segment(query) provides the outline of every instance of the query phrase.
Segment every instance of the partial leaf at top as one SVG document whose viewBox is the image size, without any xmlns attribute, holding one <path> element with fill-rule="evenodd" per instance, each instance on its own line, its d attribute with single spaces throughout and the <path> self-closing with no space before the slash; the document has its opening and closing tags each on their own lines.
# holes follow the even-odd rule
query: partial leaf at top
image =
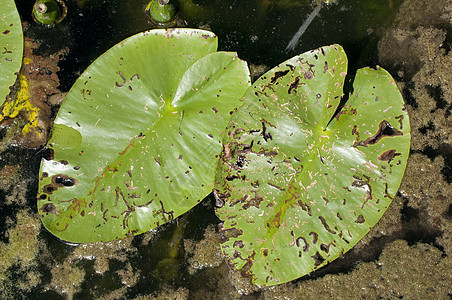
<svg viewBox="0 0 452 300">
<path fill-rule="evenodd" d="M 121 238 L 128 234 L 138 234 L 160 225 L 182 214 L 194 206 L 212 190 L 216 163 L 222 149 L 221 138 L 232 111 L 239 103 L 239 99 L 249 85 L 249 73 L 245 62 L 241 61 L 235 53 L 217 52 L 217 37 L 211 32 L 188 29 L 153 30 L 130 37 L 112 48 L 96 60 L 80 77 L 69 92 L 56 118 L 53 133 L 48 145 L 53 153 L 53 158 L 42 161 L 38 201 L 38 206 L 44 225 L 55 235 L 64 240 L 72 242 L 84 242 L 105 241 Z"/>
<path fill-rule="evenodd" d="M 10 91 L 9 87 L 13 85 L 17 77 L 17 75 L 21 67 L 23 54 L 23 37 L 21 20 L 17 11 L 14 0 L 3 0 L 0 12 L 0 75 L 0 106 L 5 100 Z"/>
<path fill-rule="evenodd" d="M 353 83 L 353 91 L 344 107 L 335 115 L 341 99 L 347 67 L 347 60 L 344 50 L 337 44 L 308 52 L 290 59 L 266 73 L 245 93 L 243 106 L 234 113 L 224 140 L 225 149 L 219 164 L 216 182 L 216 192 L 222 206 L 215 212 L 224 222 L 220 231 L 223 240 L 222 249 L 232 267 L 253 278 L 253 282 L 260 285 L 273 285 L 293 280 L 323 266 L 347 251 L 362 238 L 381 217 L 397 191 L 405 169 L 410 143 L 410 126 L 403 100 L 392 78 L 385 70 L 365 68 L 358 70 Z"/>
</svg>

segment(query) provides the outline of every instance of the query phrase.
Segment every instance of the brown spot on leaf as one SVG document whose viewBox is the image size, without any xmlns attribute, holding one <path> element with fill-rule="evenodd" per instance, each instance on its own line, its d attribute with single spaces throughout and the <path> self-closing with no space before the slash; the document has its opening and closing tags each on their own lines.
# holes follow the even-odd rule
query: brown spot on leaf
<svg viewBox="0 0 452 300">
<path fill-rule="evenodd" d="M 219 224 L 219 235 L 221 243 L 223 243 L 227 241 L 231 238 L 236 238 L 243 234 L 243 231 L 240 229 L 234 228 L 224 229 L 223 224 Z"/>
<path fill-rule="evenodd" d="M 135 76 L 139 81 L 140 77 L 138 73 L 136 73 L 130 77 L 130 81 L 132 81 Z"/>
<path fill-rule="evenodd" d="M 389 193 L 388 188 L 388 183 L 385 183 L 385 188 L 384 197 L 386 197 L 390 199 L 394 199 L 393 198 Z M 377 202 L 378 204 L 378 201 Z"/>
<path fill-rule="evenodd" d="M 296 90 L 299 84 L 300 79 L 299 76 L 297 76 L 294 81 L 290 84 L 288 92 L 288 94 L 291 94 L 292 91 L 295 91 L 296 94 Z"/>
<path fill-rule="evenodd" d="M 403 134 L 402 132 L 394 128 L 388 121 L 384 120 L 380 122 L 379 127 L 376 133 L 372 136 L 362 141 L 357 141 L 351 146 L 355 147 L 360 146 L 366 147 L 369 145 L 373 145 L 379 142 L 382 138 L 387 137 L 402 136 Z"/>
<path fill-rule="evenodd" d="M 323 242 L 320 246 L 320 250 L 321 250 L 326 253 L 327 253 L 329 252 L 329 248 L 331 244 L 324 244 Z"/>
<path fill-rule="evenodd" d="M 276 82 L 276 80 L 288 74 L 289 72 L 289 70 L 284 70 L 286 71 L 279 71 L 275 72 L 274 76 L 271 77 L 271 82 L 272 84 Z"/>
<path fill-rule="evenodd" d="M 316 244 L 318 240 L 318 234 L 315 232 L 310 232 L 309 235 L 311 235 L 313 239 L 312 240 L 313 243 Z"/>
<path fill-rule="evenodd" d="M 365 222 L 365 218 L 361 215 L 359 215 L 355 221 L 355 223 L 361 224 Z"/>
<path fill-rule="evenodd" d="M 228 181 L 232 181 L 236 179 L 239 179 L 239 176 L 230 174 L 228 174 L 225 179 Z"/>
<path fill-rule="evenodd" d="M 122 83 L 118 83 L 116 80 L 115 85 L 118 87 L 123 87 L 126 83 L 126 79 L 122 73 L 123 72 L 120 71 L 116 72 L 121 78 L 123 81 Z"/>
<path fill-rule="evenodd" d="M 281 210 L 277 212 L 276 215 L 267 222 L 266 225 L 269 228 L 279 228 L 281 224 L 281 218 L 282 212 Z"/>
<path fill-rule="evenodd" d="M 355 115 L 357 114 L 357 110 L 348 106 L 343 106 L 340 111 L 334 117 L 337 119 L 335 120 L 339 120 L 340 116 L 345 115 Z"/>
<path fill-rule="evenodd" d="M 285 65 L 290 68 L 291 71 L 294 71 L 295 70 L 295 66 L 288 64 Z"/>
<path fill-rule="evenodd" d="M 324 217 L 323 216 L 319 216 L 319 218 L 322 224 L 326 230 L 332 234 L 336 234 L 336 231 L 332 230 L 327 223 Z"/>
<path fill-rule="evenodd" d="M 283 188 L 275 184 L 268 182 L 267 184 L 272 187 L 277 189 L 281 191 L 285 191 L 285 188 Z"/>
<path fill-rule="evenodd" d="M 57 210 L 54 204 L 50 203 L 45 203 L 47 204 L 42 205 L 40 209 L 39 210 L 44 213 L 46 214 L 51 213 L 56 215 L 57 214 Z"/>
<path fill-rule="evenodd" d="M 379 160 L 391 162 L 391 161 L 394 157 L 402 155 L 400 154 L 402 153 L 398 153 L 397 154 L 396 149 L 391 149 L 382 153 L 378 158 Z"/>
<path fill-rule="evenodd" d="M 300 200 L 299 199 L 297 203 L 301 206 L 299 207 L 303 208 L 301 209 L 307 212 L 309 216 L 312 216 L 311 210 L 309 205 L 308 205 L 304 203 Z"/>
<path fill-rule="evenodd" d="M 400 129 L 403 129 L 403 123 L 404 115 L 401 115 L 397 116 L 394 118 L 398 120 Z"/>
<path fill-rule="evenodd" d="M 57 174 L 52 177 L 52 183 L 55 187 L 55 190 L 60 187 L 70 187 L 75 185 L 79 182 L 77 180 L 68 176 L 64 174 Z"/>
<path fill-rule="evenodd" d="M 47 194 L 51 194 L 57 189 L 51 184 L 47 185 L 46 184 L 43 188 L 43 193 Z"/>
<path fill-rule="evenodd" d="M 272 140 L 272 136 L 271 133 L 267 132 L 267 129 L 265 123 L 267 122 L 263 121 L 262 124 L 262 133 L 259 135 L 263 136 L 264 139 L 267 143 L 268 139 Z"/>
<path fill-rule="evenodd" d="M 218 190 L 214 189 L 213 192 L 216 204 L 215 202 L 215 206 L 218 207 L 223 207 L 225 203 L 229 198 L 231 196 L 230 192 L 224 193 L 220 193 Z"/>
<path fill-rule="evenodd" d="M 372 188 L 370 184 L 370 177 L 367 176 L 363 174 L 363 177 L 367 180 L 363 180 L 361 177 L 354 175 L 354 181 L 352 182 L 352 186 L 359 188 L 365 188 L 367 185 L 366 194 L 367 196 L 364 203 L 363 203 L 361 207 L 365 207 L 364 206 L 369 200 L 373 199 L 372 194 Z"/>
<path fill-rule="evenodd" d="M 352 135 L 356 135 L 357 136 L 356 140 L 359 140 L 359 133 L 357 129 L 357 125 L 354 125 L 353 129 L 352 130 Z"/>
<path fill-rule="evenodd" d="M 256 195 L 250 199 L 243 205 L 242 206 L 243 209 L 247 209 L 252 206 L 259 208 L 260 203 L 265 199 L 256 192 L 258 191 L 251 191 Z"/>
<path fill-rule="evenodd" d="M 72 223 L 72 219 L 73 219 L 78 215 L 80 215 L 86 206 L 86 202 L 83 200 L 81 200 L 74 198 L 70 200 L 71 204 L 69 205 L 65 211 L 60 211 L 58 215 L 58 218 L 55 224 L 55 230 L 59 231 L 63 231 L 67 229 L 68 225 Z"/>
<path fill-rule="evenodd" d="M 134 144 L 134 143 L 132 140 L 129 145 L 125 147 L 127 148 L 124 149 L 124 151 L 118 153 L 118 154 L 123 155 L 128 151 L 130 147 L 135 147 Z M 83 151 L 82 152 L 83 154 Z"/>
<path fill-rule="evenodd" d="M 245 277 L 250 277 L 254 274 L 251 272 L 251 268 L 253 264 L 255 255 L 256 254 L 254 250 L 252 254 L 247 258 L 244 259 L 247 261 L 243 267 L 240 270 L 241 275 Z"/>
<path fill-rule="evenodd" d="M 161 161 L 156 158 L 154 158 L 155 162 L 160 166 L 163 164 L 160 162 Z"/>
<path fill-rule="evenodd" d="M 314 259 L 315 265 L 316 267 L 322 264 L 325 260 L 325 258 L 321 256 L 319 252 L 318 251 L 311 257 Z"/>
<path fill-rule="evenodd" d="M 233 245 L 233 247 L 237 247 L 242 248 L 244 247 L 244 244 L 242 240 L 238 240 L 240 241 L 235 241 Z"/>
<path fill-rule="evenodd" d="M 165 222 L 169 222 L 173 220 L 174 218 L 174 212 L 173 210 L 169 211 L 166 211 L 164 207 L 164 205 L 162 201 L 159 201 L 161 207 L 162 208 L 158 210 L 152 215 L 155 217 L 159 214 L 164 221 Z M 131 208 L 125 200 L 124 198 L 124 201 L 129 208 L 129 209 Z"/>
<path fill-rule="evenodd" d="M 296 239 L 296 243 L 297 247 L 299 247 L 303 246 L 303 251 L 305 252 L 309 251 L 309 244 L 308 244 L 306 239 L 303 237 L 301 236 Z M 302 246 L 301 241 L 303 241 L 303 245 Z"/>
<path fill-rule="evenodd" d="M 259 182 L 257 179 L 255 182 L 251 182 L 251 186 L 254 188 L 259 188 Z"/>
<path fill-rule="evenodd" d="M 274 157 L 278 155 L 278 152 L 271 150 L 269 151 L 263 150 L 260 151 L 255 154 L 263 155 L 267 157 Z"/>
</svg>

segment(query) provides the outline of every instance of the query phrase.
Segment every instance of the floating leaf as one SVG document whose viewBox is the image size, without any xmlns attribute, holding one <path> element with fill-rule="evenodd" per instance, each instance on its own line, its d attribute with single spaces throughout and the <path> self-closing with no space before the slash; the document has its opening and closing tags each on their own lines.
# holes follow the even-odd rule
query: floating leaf
<svg viewBox="0 0 452 300">
<path fill-rule="evenodd" d="M 154 30 L 138 34 L 123 41 L 99 57 L 81 76 L 70 90 L 57 116 L 52 136 L 48 144 L 53 156 L 41 164 L 38 206 L 44 224 L 48 230 L 61 239 L 72 242 L 85 242 L 106 241 L 121 238 L 129 234 L 139 234 L 173 219 L 187 211 L 210 193 L 213 187 L 215 169 L 222 146 L 221 140 L 232 110 L 239 104 L 239 100 L 249 86 L 249 73 L 246 63 L 240 60 L 235 53 L 217 52 L 217 37 L 211 32 L 189 29 Z"/>
<path fill-rule="evenodd" d="M 343 108 L 335 115 L 341 99 L 347 67 L 346 54 L 338 44 L 308 52 L 290 59 L 265 74 L 245 93 L 243 106 L 234 113 L 224 141 L 225 149 L 219 164 L 216 182 L 218 200 L 223 206 L 216 211 L 219 218 L 224 221 L 220 233 L 223 239 L 222 248 L 231 266 L 245 274 L 253 277 L 253 282 L 260 285 L 274 285 L 295 279 L 323 266 L 347 251 L 363 237 L 380 218 L 391 202 L 401 182 L 409 152 L 410 126 L 403 100 L 392 77 L 383 69 L 364 68 L 357 71 L 353 85 L 353 92 Z"/>
<path fill-rule="evenodd" d="M 10 91 L 9 87 L 13 85 L 16 79 L 22 63 L 23 49 L 23 37 L 21 21 L 14 2 L 13 0 L 2 1 L 2 6 L 0 12 L 0 68 L 1 72 L 0 81 L 0 106 L 5 100 Z"/>
</svg>

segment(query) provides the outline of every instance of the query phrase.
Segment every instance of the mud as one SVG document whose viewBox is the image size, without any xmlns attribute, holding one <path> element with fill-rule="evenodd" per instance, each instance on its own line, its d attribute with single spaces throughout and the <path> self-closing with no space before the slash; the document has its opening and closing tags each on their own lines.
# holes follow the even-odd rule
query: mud
<svg viewBox="0 0 452 300">
<path fill-rule="evenodd" d="M 60 83 L 57 73 L 60 69 L 58 65 L 59 62 L 67 51 L 66 47 L 57 52 L 45 57 L 36 54 L 36 50 L 41 47 L 39 43 L 25 36 L 24 45 L 24 62 L 23 67 L 20 73 L 20 80 L 16 84 L 18 92 L 12 92 L 14 100 L 7 101 L 2 107 L 0 114 L 0 132 L 4 137 L 1 144 L 2 150 L 5 150 L 5 145 L 12 145 L 24 148 L 36 148 L 45 144 L 49 138 L 51 126 L 54 115 L 63 99 L 65 94 L 60 92 L 59 87 Z M 23 28 L 27 30 L 28 24 L 24 23 Z M 13 104 L 9 102 L 18 102 Z"/>
</svg>

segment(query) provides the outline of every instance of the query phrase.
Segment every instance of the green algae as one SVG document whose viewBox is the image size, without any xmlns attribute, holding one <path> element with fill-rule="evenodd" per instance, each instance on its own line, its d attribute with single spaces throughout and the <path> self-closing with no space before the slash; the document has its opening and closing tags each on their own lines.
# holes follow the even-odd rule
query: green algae
<svg viewBox="0 0 452 300">
<path fill-rule="evenodd" d="M 199 270 L 210 267 L 218 267 L 223 261 L 223 257 L 221 253 L 218 235 L 213 225 L 209 225 L 205 230 L 204 235 L 202 240 L 196 243 L 196 242 L 190 239 L 184 239 L 184 247 L 186 254 L 186 259 L 189 265 L 188 270 L 190 274 L 193 274 Z"/>
<path fill-rule="evenodd" d="M 8 285 L 4 282 L 9 279 L 10 274 L 8 269 L 15 265 L 23 272 L 30 272 L 28 276 L 30 281 L 35 284 L 40 282 L 38 274 L 30 271 L 37 266 L 36 256 L 38 255 L 39 247 L 38 235 L 40 231 L 40 223 L 34 215 L 30 215 L 25 211 L 21 211 L 16 215 L 16 219 L 6 234 L 8 241 L 7 243 L 0 243 L 0 281 L 1 285 Z M 30 288 L 22 280 L 20 283 L 25 291 Z"/>
<path fill-rule="evenodd" d="M 79 292 L 81 289 L 81 285 L 83 282 L 86 274 L 85 270 L 81 267 L 69 262 L 65 262 L 62 264 L 56 264 L 51 270 L 52 281 L 47 285 L 47 290 L 52 290 L 57 292 L 58 294 L 63 295 L 68 299 L 73 299 L 75 293 Z"/>
<path fill-rule="evenodd" d="M 130 262 L 127 262 L 126 267 L 115 272 L 119 275 L 119 276 L 123 285 L 128 288 L 135 286 L 138 281 L 140 277 L 141 273 L 139 270 L 134 270 Z"/>
<path fill-rule="evenodd" d="M 102 274 L 110 270 L 109 261 L 113 258 L 121 262 L 126 262 L 129 256 L 136 254 L 137 249 L 132 246 L 133 237 L 129 236 L 127 238 L 104 243 L 99 242 L 97 243 L 91 243 L 78 245 L 73 251 L 71 255 L 66 258 L 66 261 L 70 263 L 75 262 L 78 260 L 94 260 L 94 271 L 98 274 Z"/>
<path fill-rule="evenodd" d="M 404 240 L 396 240 L 385 248 L 378 261 L 360 264 L 357 268 L 348 274 L 328 275 L 318 279 L 304 281 L 292 288 L 288 286 L 277 287 L 272 291 L 265 291 L 263 299 L 293 299 L 302 294 L 305 299 L 354 299 L 357 295 L 366 299 L 376 299 L 380 298 L 387 299 L 446 299 L 450 290 L 450 283 L 452 279 L 452 273 L 449 268 L 452 262 L 450 257 L 443 258 L 441 251 L 432 246 L 421 243 L 411 246 Z"/>
<path fill-rule="evenodd" d="M 134 300 L 168 300 L 166 299 L 182 300 L 189 299 L 189 293 L 188 289 L 184 288 L 172 289 L 167 287 L 165 288 L 164 288 L 154 296 L 155 295 L 140 296 L 135 298 Z"/>
</svg>

